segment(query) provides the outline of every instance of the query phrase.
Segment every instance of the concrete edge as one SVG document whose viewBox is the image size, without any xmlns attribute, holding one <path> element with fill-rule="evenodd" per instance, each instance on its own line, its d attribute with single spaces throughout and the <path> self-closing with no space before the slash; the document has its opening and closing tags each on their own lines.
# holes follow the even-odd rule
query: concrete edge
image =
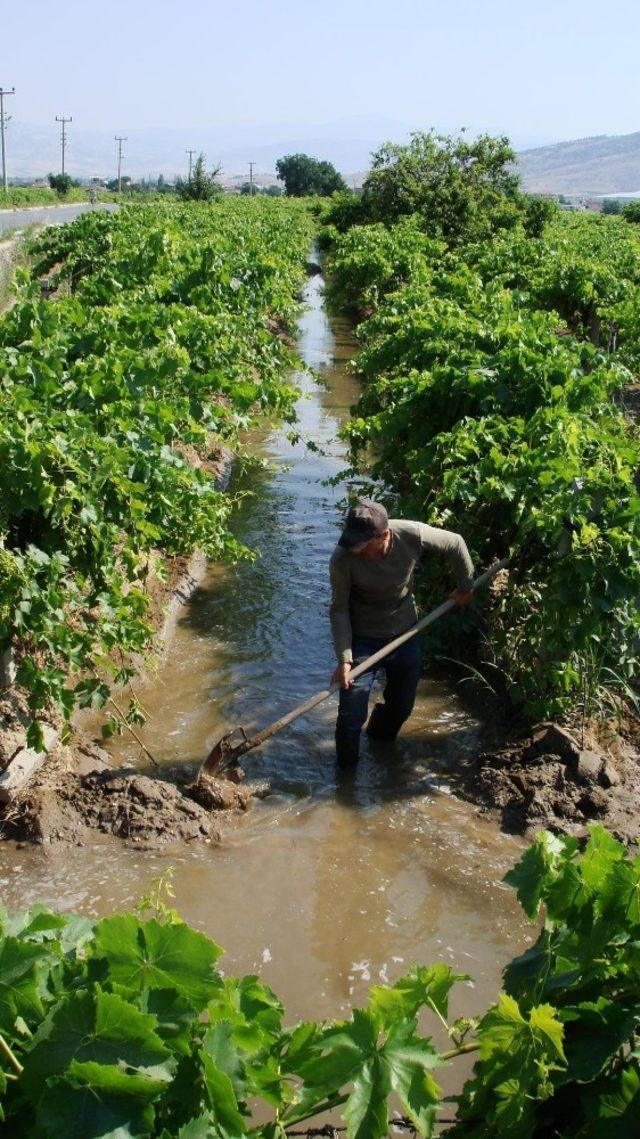
<svg viewBox="0 0 640 1139">
<path fill-rule="evenodd" d="M 0 802 L 10 803 L 18 791 L 20 791 L 44 763 L 49 753 L 59 739 L 59 732 L 49 725 L 43 723 L 42 727 L 45 746 L 45 750 L 39 752 L 32 748 L 21 748 L 12 759 L 9 765 L 0 776 Z"/>
</svg>

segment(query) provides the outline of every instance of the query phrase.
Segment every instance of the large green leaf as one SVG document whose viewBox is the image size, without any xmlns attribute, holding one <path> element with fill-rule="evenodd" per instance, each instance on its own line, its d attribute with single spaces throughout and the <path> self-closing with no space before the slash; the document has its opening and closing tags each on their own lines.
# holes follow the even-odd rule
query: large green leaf
<svg viewBox="0 0 640 1139">
<path fill-rule="evenodd" d="M 630 1064 L 627 1068 L 608 1081 L 599 1083 L 592 1093 L 590 1088 L 585 1089 L 583 1100 L 587 1117 L 591 1125 L 593 1135 L 599 1139 L 636 1139 L 639 1133 L 640 1107 L 640 1072 L 635 1064 Z"/>
<path fill-rule="evenodd" d="M 502 994 L 498 1004 L 483 1017 L 478 1032 L 480 1061 L 476 1068 L 476 1076 L 496 1124 L 495 1135 L 517 1135 L 523 1127 L 523 1134 L 527 1134 L 527 1121 L 531 1119 L 535 1101 L 546 1101 L 552 1094 L 551 1075 L 565 1066 L 562 1043 L 563 1029 L 551 1006 L 542 1005 L 532 1008 L 528 1017 L 524 1016 L 514 999 Z M 493 1095 L 487 1096 L 488 1089 L 492 1089 Z"/>
<path fill-rule="evenodd" d="M 154 1120 L 153 1102 L 163 1091 L 165 1083 L 137 1074 L 125 1074 L 119 1067 L 89 1062 L 83 1063 L 73 1060 L 65 1079 L 58 1079 L 47 1085 L 38 1107 L 37 1122 L 42 1134 L 56 1139 L 65 1134 L 74 1139 L 138 1139 L 151 1133 Z"/>
<path fill-rule="evenodd" d="M 219 977 L 213 967 L 223 951 L 203 934 L 182 923 L 163 924 L 153 919 L 143 923 L 130 914 L 122 914 L 99 922 L 96 927 L 93 956 L 107 965 L 109 979 L 133 993 L 138 993 L 145 989 L 174 989 L 188 1000 L 196 1010 L 203 1010 L 217 986 Z"/>
<path fill-rule="evenodd" d="M 524 1069 L 532 1059 L 542 1059 L 546 1053 L 552 1066 L 565 1060 L 562 1043 L 563 1037 L 563 1025 L 557 1018 L 556 1011 L 550 1005 L 542 1005 L 531 1008 L 528 1019 L 523 1015 L 515 999 L 503 994 L 500 998 L 498 1005 L 488 1012 L 482 1020 L 479 1029 L 479 1049 L 481 1059 L 489 1065 L 495 1064 L 498 1068 L 523 1065 Z"/>
<path fill-rule="evenodd" d="M 234 1027 L 229 1021 L 219 1021 L 208 1030 L 203 1037 L 202 1049 L 210 1058 L 218 1070 L 228 1077 L 237 1098 L 242 1098 L 246 1090 L 246 1079 L 244 1062 L 234 1038 Z"/>
<path fill-rule="evenodd" d="M 534 843 L 525 851 L 516 865 L 504 877 L 504 881 L 516 889 L 518 898 L 527 915 L 533 919 L 537 916 L 540 904 L 553 878 L 553 872 L 559 860 L 571 854 L 578 847 L 574 840 L 560 839 L 547 832 L 542 832 Z"/>
<path fill-rule="evenodd" d="M 219 1070 L 207 1052 L 201 1049 L 200 1056 L 202 1068 L 202 1077 L 207 1096 L 208 1103 L 216 1123 L 225 1139 L 237 1139 L 247 1133 L 246 1125 L 240 1110 L 231 1080 L 225 1073 Z"/>
<path fill-rule="evenodd" d="M 625 856 L 625 848 L 599 824 L 595 824 L 589 827 L 590 833 L 589 840 L 580 861 L 581 875 L 587 889 L 593 894 L 597 894 L 605 885 L 607 877 L 612 867 Z"/>
<path fill-rule="evenodd" d="M 565 1027 L 565 1049 L 567 1060 L 567 1070 L 560 1082 L 574 1080 L 585 1082 L 595 1079 L 602 1071 L 606 1064 L 615 1058 L 620 1050 L 629 1040 L 640 1021 L 640 999 L 637 1009 L 630 1011 L 614 1000 L 601 997 L 595 1002 L 585 1002 L 563 1009 L 561 1014 Z"/>
<path fill-rule="evenodd" d="M 305 1080 L 305 1093 L 285 1118 L 292 1122 L 324 1097 L 331 1097 L 347 1085 L 354 1085 L 343 1111 L 350 1139 L 379 1139 L 387 1133 L 387 1101 L 391 1090 L 395 1092 L 421 1134 L 430 1135 L 440 1091 L 428 1071 L 440 1063 L 438 1054 L 429 1040 L 415 1036 L 415 1020 L 411 1018 L 402 1023 L 394 1022 L 385 1037 L 379 1031 L 379 1011 L 354 1010 L 351 1021 L 326 1030 L 308 1044 L 303 1060 L 297 1067 L 297 1073 Z"/>
<path fill-rule="evenodd" d="M 436 1116 L 436 1108 L 440 1099 L 440 1089 L 429 1071 L 441 1063 L 439 1055 L 429 1040 L 421 1039 L 414 1034 L 410 1023 L 398 1026 L 391 1031 L 381 1052 L 384 1064 L 388 1067 L 390 1085 L 397 1095 L 405 1111 L 421 1135 L 431 1135 Z"/>
<path fill-rule="evenodd" d="M 47 1078 L 65 1073 L 72 1063 L 94 1062 L 101 1065 L 120 1065 L 143 1072 L 161 1081 L 170 1081 L 175 1064 L 168 1049 L 155 1031 L 155 1018 L 141 1012 L 118 996 L 98 990 L 95 994 L 85 991 L 69 995 L 49 1014 L 34 1037 L 24 1058 L 23 1082 L 33 1099 L 37 1099 Z"/>
<path fill-rule="evenodd" d="M 0 1031 L 13 1036 L 16 1018 L 20 1016 L 32 1027 L 42 1017 L 44 1010 L 39 990 L 40 970 L 46 962 L 55 962 L 47 945 L 40 942 L 25 941 L 15 937 L 4 937 L 0 942 Z"/>
<path fill-rule="evenodd" d="M 138 1002 L 141 1011 L 152 1015 L 156 1022 L 156 1032 L 174 1052 L 186 1055 L 190 1052 L 192 1026 L 197 1019 L 197 1014 L 191 1003 L 174 989 L 153 989 L 142 990 Z M 130 992 L 127 988 L 113 985 L 114 991 L 127 998 Z"/>
<path fill-rule="evenodd" d="M 353 1082 L 353 1089 L 344 1108 L 344 1115 L 349 1139 L 380 1139 L 388 1133 L 388 1112 L 387 1103 L 390 1090 L 388 1072 L 377 1056 L 373 1056 L 363 1063 Z"/>
</svg>

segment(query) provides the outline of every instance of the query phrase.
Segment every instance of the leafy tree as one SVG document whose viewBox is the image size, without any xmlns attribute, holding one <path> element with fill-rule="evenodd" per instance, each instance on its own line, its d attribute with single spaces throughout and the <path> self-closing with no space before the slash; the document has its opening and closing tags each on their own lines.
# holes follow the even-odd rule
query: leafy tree
<svg viewBox="0 0 640 1139">
<path fill-rule="evenodd" d="M 603 213 L 607 215 L 617 215 L 621 213 L 622 209 L 622 203 L 617 199 L 605 199 L 603 203 Z"/>
<path fill-rule="evenodd" d="M 540 219 L 546 208 L 541 199 L 534 209 L 519 188 L 519 179 L 514 167 L 516 156 L 507 138 L 483 135 L 469 142 L 463 136 L 443 136 L 431 131 L 414 133 L 408 146 L 387 142 L 372 155 L 372 169 L 364 182 L 362 200 L 363 220 L 391 224 L 403 216 L 418 213 L 424 229 L 430 236 L 443 237 L 452 243 L 481 239 L 500 229 L 513 227 L 520 219 L 526 223 L 528 208 L 534 229 L 539 227 Z"/>
<path fill-rule="evenodd" d="M 360 195 L 347 189 L 334 194 L 328 206 L 324 212 L 322 220 L 328 225 L 334 226 L 340 233 L 344 233 L 353 226 L 366 221 Z"/>
<path fill-rule="evenodd" d="M 640 223 L 640 202 L 632 202 L 634 203 L 629 203 L 622 208 L 622 215 L 626 221 L 634 223 Z"/>
<path fill-rule="evenodd" d="M 282 195 L 282 189 L 274 183 L 265 188 L 264 192 L 267 196 L 276 197 Z"/>
<path fill-rule="evenodd" d="M 251 182 L 244 182 L 241 186 L 240 193 L 245 196 L 250 196 L 255 195 L 261 193 L 261 189 L 255 183 Z"/>
<path fill-rule="evenodd" d="M 343 191 L 347 188 L 344 179 L 330 162 L 319 160 L 302 153 L 282 157 L 276 163 L 276 168 L 279 179 L 284 182 L 286 195 L 297 197 L 318 195 L 327 196 L 337 191 Z"/>
<path fill-rule="evenodd" d="M 177 195 L 184 200 L 191 200 L 208 201 L 222 191 L 216 180 L 221 171 L 221 163 L 207 173 L 204 153 L 200 152 L 194 164 L 190 177 L 185 180 L 178 178 L 175 185 Z"/>
<path fill-rule="evenodd" d="M 125 192 L 131 188 L 132 181 L 131 176 L 123 175 L 120 180 L 121 185 L 121 189 Z M 106 188 L 113 192 L 118 192 L 119 186 L 118 178 L 114 178 L 106 183 Z"/>
<path fill-rule="evenodd" d="M 80 183 L 72 178 L 68 173 L 62 174 L 57 174 L 49 173 L 48 178 L 49 184 L 52 190 L 56 191 L 61 197 L 66 195 L 72 187 L 79 186 Z"/>
</svg>

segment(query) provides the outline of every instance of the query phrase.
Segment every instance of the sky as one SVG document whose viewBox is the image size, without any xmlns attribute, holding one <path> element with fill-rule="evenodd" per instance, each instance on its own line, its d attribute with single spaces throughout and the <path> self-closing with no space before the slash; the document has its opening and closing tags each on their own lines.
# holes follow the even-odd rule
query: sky
<svg viewBox="0 0 640 1139">
<path fill-rule="evenodd" d="M 222 133 L 260 137 L 261 128 L 332 125 L 352 134 L 435 128 L 446 133 L 460 128 L 509 134 L 518 145 L 640 130 L 640 87 L 638 80 L 640 4 L 635 0 L 481 0 L 269 0 L 19 0 L 0 0 L 0 87 L 17 89 L 6 108 L 18 121 L 46 125 L 57 115 L 71 115 L 79 127 L 122 133 L 134 128 L 220 127 Z"/>
</svg>

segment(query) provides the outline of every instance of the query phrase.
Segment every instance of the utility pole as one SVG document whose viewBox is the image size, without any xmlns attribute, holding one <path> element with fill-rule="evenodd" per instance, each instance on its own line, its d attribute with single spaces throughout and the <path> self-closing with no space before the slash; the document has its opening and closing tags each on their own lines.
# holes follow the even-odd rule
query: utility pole
<svg viewBox="0 0 640 1139">
<path fill-rule="evenodd" d="M 254 192 L 253 185 L 254 187 L 253 178 L 253 168 L 256 163 L 254 162 L 249 162 L 249 175 L 250 195 L 252 196 Z"/>
<path fill-rule="evenodd" d="M 115 139 L 118 143 L 118 172 L 117 176 L 118 182 L 118 193 L 121 194 L 121 179 L 122 157 L 122 143 L 127 140 L 127 136 L 115 136 Z"/>
<path fill-rule="evenodd" d="M 0 89 L 0 128 L 2 161 L 2 176 L 4 193 L 6 194 L 8 189 L 7 181 L 6 158 L 6 125 L 10 117 L 5 115 L 3 99 L 5 95 L 11 95 L 15 93 L 15 87 L 9 90 Z"/>
<path fill-rule="evenodd" d="M 66 141 L 66 124 L 72 122 L 72 117 L 67 118 L 55 116 L 55 121 L 62 123 L 61 134 L 61 172 L 64 179 L 65 172 L 65 154 L 67 142 Z"/>
<path fill-rule="evenodd" d="M 186 149 L 185 153 L 189 155 L 189 164 L 188 181 L 191 182 L 192 175 L 193 161 L 193 156 L 195 152 L 195 149 Z"/>
</svg>

